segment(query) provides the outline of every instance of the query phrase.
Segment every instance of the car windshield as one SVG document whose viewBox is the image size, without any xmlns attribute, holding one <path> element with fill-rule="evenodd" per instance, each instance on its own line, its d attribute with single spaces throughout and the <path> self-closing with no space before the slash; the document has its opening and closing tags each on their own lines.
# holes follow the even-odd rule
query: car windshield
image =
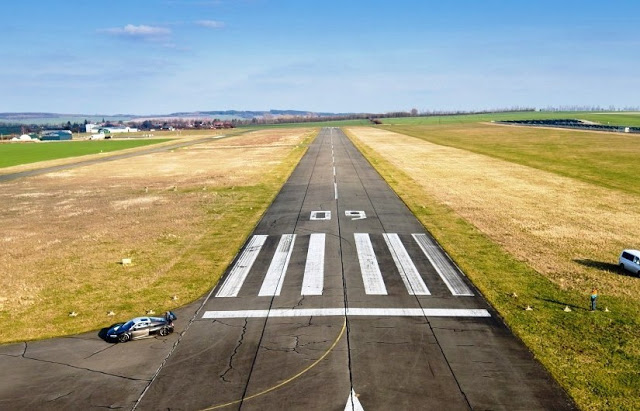
<svg viewBox="0 0 640 411">
<path fill-rule="evenodd" d="M 134 321 L 131 320 L 129 321 L 123 325 L 122 325 L 120 329 L 124 331 L 126 331 L 130 329 L 134 324 Z"/>
</svg>

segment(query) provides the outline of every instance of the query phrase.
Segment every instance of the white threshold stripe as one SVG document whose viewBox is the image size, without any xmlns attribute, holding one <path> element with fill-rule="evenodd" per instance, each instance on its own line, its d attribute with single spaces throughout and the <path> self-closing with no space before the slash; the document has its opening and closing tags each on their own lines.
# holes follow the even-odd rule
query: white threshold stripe
<svg viewBox="0 0 640 411">
<path fill-rule="evenodd" d="M 365 293 L 369 295 L 387 295 L 387 291 L 376 257 L 369 235 L 366 233 L 354 233 L 355 244 L 365 290 Z"/>
<path fill-rule="evenodd" d="M 254 235 L 247 245 L 217 293 L 215 297 L 236 297 L 238 294 L 248 274 L 258 255 L 268 236 L 266 235 Z"/>
<path fill-rule="evenodd" d="M 426 308 L 346 308 L 318 308 L 316 309 L 282 309 L 260 310 L 213 311 L 204 311 L 202 318 L 206 319 L 245 318 L 271 318 L 331 316 L 362 316 L 385 317 L 476 317 L 480 318 L 492 316 L 486 309 L 448 309 Z"/>
<path fill-rule="evenodd" d="M 397 234 L 393 233 L 383 233 L 383 236 L 395 263 L 399 273 L 410 295 L 430 295 L 430 292 L 424 282 Z"/>
<path fill-rule="evenodd" d="M 414 239 L 437 272 L 452 294 L 456 296 L 473 296 L 473 293 L 444 254 L 438 245 L 433 242 L 426 234 L 412 234 Z"/>
<path fill-rule="evenodd" d="M 296 235 L 294 234 L 283 234 L 278 245 L 258 295 L 261 296 L 279 296 L 281 291 L 285 276 L 293 249 Z"/>
<path fill-rule="evenodd" d="M 302 286 L 301 295 L 322 295 L 323 291 L 325 243 L 326 234 L 322 233 L 314 233 L 310 235 L 310 239 L 304 273 Z"/>
</svg>

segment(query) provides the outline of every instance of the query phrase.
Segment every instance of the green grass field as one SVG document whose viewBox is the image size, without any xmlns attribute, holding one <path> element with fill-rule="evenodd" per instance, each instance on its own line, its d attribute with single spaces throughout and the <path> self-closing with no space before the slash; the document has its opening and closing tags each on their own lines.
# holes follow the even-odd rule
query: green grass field
<svg viewBox="0 0 640 411">
<path fill-rule="evenodd" d="M 110 152 L 161 143 L 170 140 L 166 139 L 156 139 L 152 140 L 128 140 L 124 141 L 112 140 L 84 141 L 43 142 L 37 143 L 10 143 L 0 144 L 0 168 L 51 160 L 94 154 Z"/>
<path fill-rule="evenodd" d="M 398 125 L 437 125 L 470 123 L 511 120 L 532 120 L 555 119 L 578 119 L 590 121 L 608 125 L 613 125 L 635 127 L 640 127 L 640 113 L 636 112 L 619 112 L 615 113 L 599 112 L 514 112 L 512 113 L 495 113 L 460 115 L 434 116 L 420 117 L 388 118 L 382 119 L 383 124 Z"/>
<path fill-rule="evenodd" d="M 640 145 L 632 143 L 638 137 L 630 134 L 612 134 L 590 133 L 562 129 L 554 130 L 531 127 L 507 127 L 468 123 L 457 125 L 404 125 L 384 126 L 385 129 L 420 138 L 436 144 L 458 148 L 574 178 L 590 183 L 635 194 L 640 194 L 640 161 Z"/>
</svg>

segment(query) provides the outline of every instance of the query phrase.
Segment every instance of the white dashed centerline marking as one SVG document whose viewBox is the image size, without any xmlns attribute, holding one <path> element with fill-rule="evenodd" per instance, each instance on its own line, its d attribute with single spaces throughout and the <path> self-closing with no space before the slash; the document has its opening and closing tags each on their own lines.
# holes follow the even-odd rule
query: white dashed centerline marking
<svg viewBox="0 0 640 411">
<path fill-rule="evenodd" d="M 252 318 L 308 317 L 345 316 L 402 317 L 472 317 L 482 318 L 492 316 L 486 309 L 449 309 L 427 308 L 318 308 L 315 309 L 283 309 L 261 310 L 214 311 L 206 311 L 201 318 L 206 319 Z"/>
<path fill-rule="evenodd" d="M 284 234 L 281 238 L 262 285 L 258 295 L 261 296 L 279 296 L 281 291 L 289 261 L 292 253 L 296 235 L 294 234 Z"/>
<path fill-rule="evenodd" d="M 238 294 L 246 278 L 258 255 L 268 236 L 266 235 L 256 235 L 253 236 L 227 277 L 225 281 L 218 291 L 215 297 L 236 297 Z"/>
</svg>

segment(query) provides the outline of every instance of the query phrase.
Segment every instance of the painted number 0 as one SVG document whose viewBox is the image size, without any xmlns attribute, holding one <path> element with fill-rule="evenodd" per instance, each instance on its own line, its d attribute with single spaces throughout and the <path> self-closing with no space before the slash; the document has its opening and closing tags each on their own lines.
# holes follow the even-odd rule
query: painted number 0
<svg viewBox="0 0 640 411">
<path fill-rule="evenodd" d="M 344 214 L 348 217 L 352 217 L 351 220 L 357 220 L 366 219 L 366 215 L 365 211 L 357 210 L 359 211 L 351 210 L 346 210 Z"/>
</svg>

